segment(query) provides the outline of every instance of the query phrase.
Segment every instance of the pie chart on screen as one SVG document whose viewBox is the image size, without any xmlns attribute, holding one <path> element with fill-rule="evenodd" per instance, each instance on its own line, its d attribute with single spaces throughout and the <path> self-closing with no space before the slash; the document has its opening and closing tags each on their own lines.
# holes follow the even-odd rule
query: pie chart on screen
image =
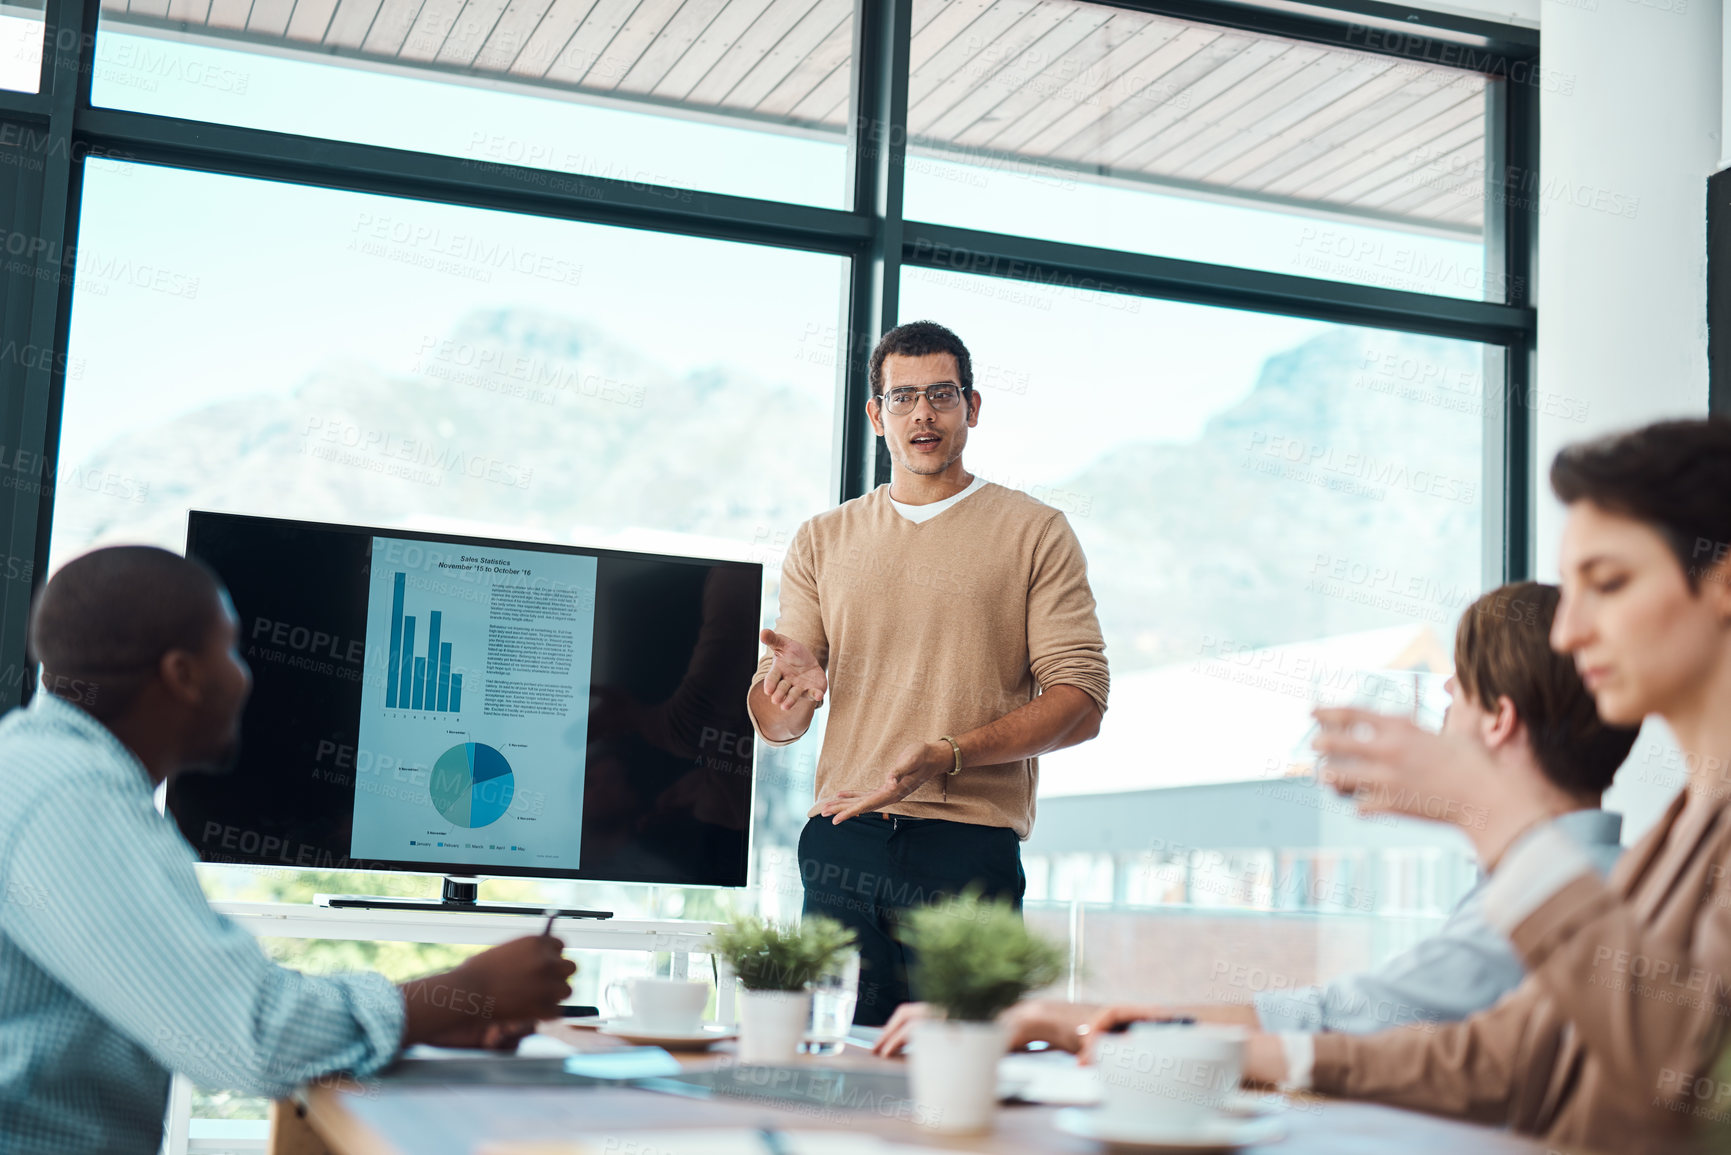
<svg viewBox="0 0 1731 1155">
<path fill-rule="evenodd" d="M 484 743 L 468 742 L 448 748 L 434 763 L 429 784 L 430 797 L 435 807 L 447 820 L 460 827 L 475 828 L 487 826 L 504 815 L 514 795 L 514 777 L 510 764 L 498 750 Z"/>
</svg>

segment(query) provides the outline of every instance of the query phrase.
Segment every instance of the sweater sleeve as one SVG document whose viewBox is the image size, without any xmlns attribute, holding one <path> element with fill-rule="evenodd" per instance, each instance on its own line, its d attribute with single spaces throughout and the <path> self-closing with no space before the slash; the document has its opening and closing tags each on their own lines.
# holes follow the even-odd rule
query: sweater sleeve
<svg viewBox="0 0 1731 1155">
<path fill-rule="evenodd" d="M 1316 1091 L 1490 1123 L 1506 1122 L 1519 1077 L 1519 1051 L 1535 1001 L 1530 981 L 1488 1010 L 1453 1024 L 1418 1023 L 1365 1036 L 1332 1032 L 1313 1035 L 1314 1055 L 1311 1084 Z"/>
<path fill-rule="evenodd" d="M 1027 629 L 1030 669 L 1043 692 L 1055 685 L 1071 685 L 1088 694 L 1102 712 L 1107 708 L 1109 681 L 1104 642 L 1086 572 L 1086 561 L 1079 543 L 1064 514 L 1056 512 L 1035 547 L 1027 604 Z"/>
<path fill-rule="evenodd" d="M 271 963 L 252 935 L 211 908 L 198 883 L 192 852 L 173 825 L 143 799 L 109 793 L 86 781 L 70 781 L 35 798 L 0 867 L 8 901 L 0 902 L 0 935 L 63 988 L 54 999 L 77 999 L 157 1062 L 204 1087 L 278 1098 L 312 1078 L 340 1070 L 366 1076 L 388 1063 L 398 1052 L 406 1019 L 403 995 L 379 974 L 313 976 Z M 26 1028 L 24 1045 L 81 1047 L 87 1040 L 40 1037 L 35 1044 Z M 92 1115 L 99 1118 L 100 1083 L 91 1089 Z M 16 895 L 46 896 L 40 903 L 11 901 Z M 15 1037 L 7 1042 L 9 1064 L 18 1052 Z"/>
<path fill-rule="evenodd" d="M 774 630 L 801 642 L 810 648 L 820 665 L 829 670 L 829 643 L 822 618 L 809 520 L 798 528 L 782 564 L 779 594 L 779 614 Z M 752 685 L 747 687 L 748 701 L 752 687 L 762 682 L 773 661 L 773 656 L 766 646 L 754 673 Z M 771 746 L 785 746 L 798 739 L 775 743 L 764 736 L 748 706 L 747 714 L 760 740 Z"/>
</svg>

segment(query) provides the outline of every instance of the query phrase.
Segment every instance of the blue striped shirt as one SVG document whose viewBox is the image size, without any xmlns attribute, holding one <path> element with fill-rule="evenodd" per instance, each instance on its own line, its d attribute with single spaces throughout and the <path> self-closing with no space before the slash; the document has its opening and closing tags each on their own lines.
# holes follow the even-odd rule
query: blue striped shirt
<svg viewBox="0 0 1731 1155">
<path fill-rule="evenodd" d="M 108 729 L 78 707 L 39 691 L 29 706 L 0 719 L 0 779 L 6 791 L 0 810 L 0 1151 L 10 1155 L 154 1155 L 160 1146 L 171 1071 L 202 1085 L 273 1098 L 316 1076 L 338 1070 L 368 1075 L 398 1051 L 406 1017 L 400 992 L 379 974 L 312 977 L 271 963 L 250 934 L 210 907 L 195 875 L 195 856 L 174 825 L 153 806 L 153 788 L 144 766 Z"/>
</svg>

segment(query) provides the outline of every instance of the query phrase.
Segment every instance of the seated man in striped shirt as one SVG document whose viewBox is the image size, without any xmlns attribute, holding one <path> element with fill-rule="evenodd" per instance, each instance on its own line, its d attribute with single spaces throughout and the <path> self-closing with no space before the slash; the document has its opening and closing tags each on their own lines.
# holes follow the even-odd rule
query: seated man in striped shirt
<svg viewBox="0 0 1731 1155">
<path fill-rule="evenodd" d="M 160 1146 L 171 1071 L 204 1086 L 275 1098 L 317 1075 L 374 1072 L 412 1042 L 511 1049 L 541 1019 L 556 1016 L 574 968 L 551 936 L 522 938 L 477 955 L 450 972 L 398 986 L 375 974 L 311 976 L 271 963 L 249 933 L 211 909 L 198 885 L 191 848 L 153 804 L 154 788 L 180 772 L 221 769 L 232 762 L 251 675 L 238 650 L 237 617 L 218 579 L 196 562 L 150 547 L 118 547 L 89 552 L 60 569 L 37 598 L 30 625 L 31 652 L 42 664 L 41 688 L 29 705 L 0 720 L 0 758 L 8 793 L 0 817 L 0 1146 L 7 1155 L 154 1155 Z"/>
</svg>

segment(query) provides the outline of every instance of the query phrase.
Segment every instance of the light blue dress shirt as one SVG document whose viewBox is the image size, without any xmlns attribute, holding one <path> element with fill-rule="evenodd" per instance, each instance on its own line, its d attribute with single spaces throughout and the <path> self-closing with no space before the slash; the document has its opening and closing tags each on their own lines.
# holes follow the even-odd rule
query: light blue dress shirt
<svg viewBox="0 0 1731 1155">
<path fill-rule="evenodd" d="M 1488 923 L 1482 902 L 1487 879 L 1480 878 L 1437 932 L 1374 970 L 1343 976 L 1325 985 L 1286 991 L 1265 991 L 1255 994 L 1254 1003 L 1261 1029 L 1273 1032 L 1319 1032 L 1368 1033 L 1418 1021 L 1455 1022 L 1492 1005 L 1524 979 L 1525 970 L 1508 938 Z M 1597 809 L 1571 812 L 1555 819 L 1552 824 L 1581 846 L 1601 873 L 1608 874 L 1620 854 L 1621 815 Z"/>
<path fill-rule="evenodd" d="M 374 973 L 317 978 L 275 965 L 246 931 L 211 909 L 194 873 L 195 855 L 170 820 L 157 812 L 146 768 L 107 728 L 76 706 L 39 691 L 29 706 L 0 720 L 0 1007 L 0 1151 L 10 1155 L 154 1155 L 161 1143 L 171 1071 L 202 1085 L 273 1098 L 316 1076 L 335 1071 L 369 1074 L 397 1054 L 406 1018 L 402 997 L 392 983 Z"/>
</svg>

